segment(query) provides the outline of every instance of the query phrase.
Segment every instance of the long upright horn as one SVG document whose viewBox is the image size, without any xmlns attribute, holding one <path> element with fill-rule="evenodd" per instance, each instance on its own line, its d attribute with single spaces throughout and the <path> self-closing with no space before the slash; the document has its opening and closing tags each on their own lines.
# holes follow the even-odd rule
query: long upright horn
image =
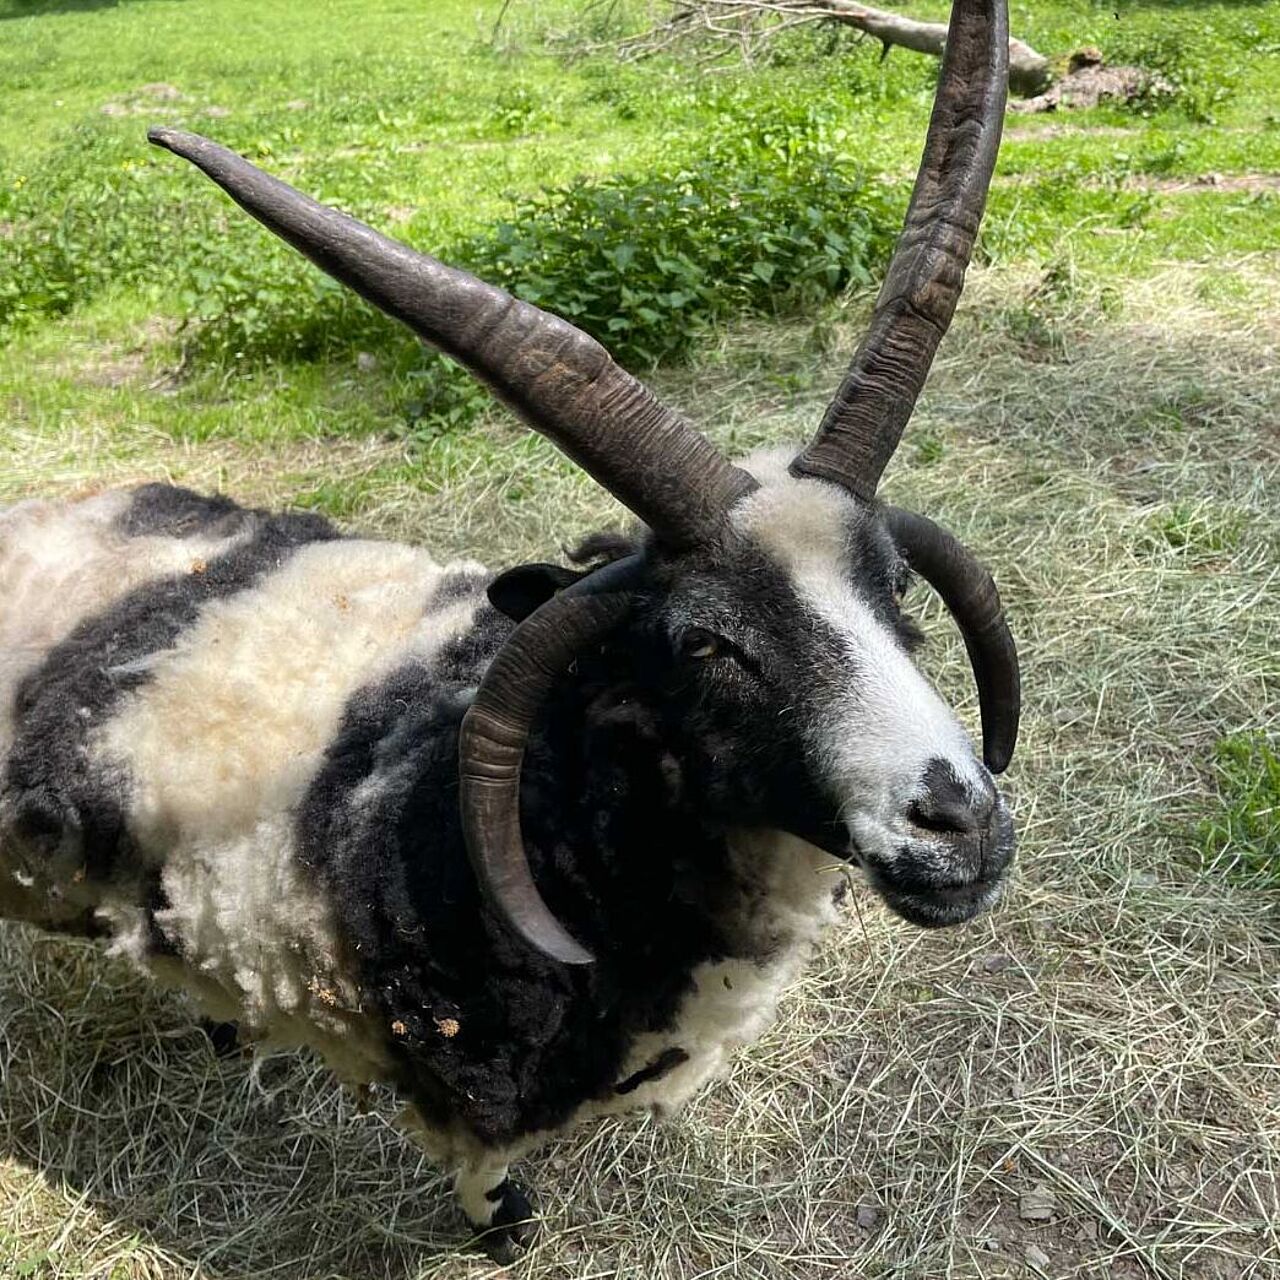
<svg viewBox="0 0 1280 1280">
<path fill-rule="evenodd" d="M 566 321 L 384 236 L 352 218 L 312 200 L 222 146 L 200 136 L 164 128 L 152 128 L 148 140 L 194 163 L 250 214 L 324 270 L 473 371 L 536 430 L 552 440 L 653 529 L 661 541 L 676 547 L 697 544 L 720 526 L 730 505 L 757 486 L 747 473 L 729 463 L 705 437 L 616 364 L 599 343 Z"/>
<path fill-rule="evenodd" d="M 982 214 L 1001 136 L 1007 86 L 1008 22 L 1006 0 L 954 0 L 947 42 L 923 157 L 902 232 L 876 305 L 871 325 L 812 442 L 792 461 L 792 474 L 830 480 L 865 498 L 870 498 L 905 429 L 939 344 L 952 319 Z"/>
</svg>

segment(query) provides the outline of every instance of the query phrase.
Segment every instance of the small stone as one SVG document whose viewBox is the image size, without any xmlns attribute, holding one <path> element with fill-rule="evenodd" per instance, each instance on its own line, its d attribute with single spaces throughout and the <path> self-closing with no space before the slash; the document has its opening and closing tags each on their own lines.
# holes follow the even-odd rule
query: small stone
<svg viewBox="0 0 1280 1280">
<path fill-rule="evenodd" d="M 1041 1184 L 1021 1194 L 1019 1204 L 1019 1213 L 1022 1220 L 1043 1222 L 1052 1220 L 1056 1207 L 1056 1198 L 1052 1190 Z"/>
<path fill-rule="evenodd" d="M 1024 1256 L 1028 1265 L 1040 1270 L 1046 1269 L 1050 1262 L 1049 1256 L 1038 1246 L 1034 1244 L 1028 1244 L 1025 1248 Z"/>
<path fill-rule="evenodd" d="M 368 374 L 376 371 L 378 367 L 378 361 L 375 355 L 362 351 L 357 354 L 356 361 L 358 370 L 362 373 Z"/>
<path fill-rule="evenodd" d="M 879 1217 L 879 1210 L 875 1205 L 867 1203 L 860 1203 L 856 1211 L 856 1223 L 858 1227 L 867 1230 L 873 1229 L 877 1224 Z"/>
<path fill-rule="evenodd" d="M 998 974 L 1011 966 L 1012 962 L 1008 956 L 1000 954 L 992 954 L 984 957 L 981 963 L 984 971 L 989 974 Z"/>
</svg>

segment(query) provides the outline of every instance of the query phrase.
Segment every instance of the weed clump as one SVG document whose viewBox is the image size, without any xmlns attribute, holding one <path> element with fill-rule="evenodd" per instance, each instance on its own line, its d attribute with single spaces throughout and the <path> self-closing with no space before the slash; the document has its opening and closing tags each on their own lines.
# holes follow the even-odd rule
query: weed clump
<svg viewBox="0 0 1280 1280">
<path fill-rule="evenodd" d="M 127 146 L 119 134 L 89 125 L 72 129 L 64 142 L 35 173 L 20 173 L 0 187 L 0 220 L 8 229 L 4 242 L 4 269 L 0 273 L 0 335 L 27 327 L 38 320 L 65 314 L 113 282 L 144 283 L 154 272 L 157 244 L 165 244 L 179 207 L 167 202 L 158 204 L 149 166 L 137 161 L 136 147 Z"/>
<path fill-rule="evenodd" d="M 832 113 L 808 103 L 747 103 L 732 104 L 723 131 L 701 157 L 660 160 L 648 173 L 583 178 L 518 200 L 508 220 L 454 248 L 450 258 L 522 299 L 561 315 L 596 338 L 624 365 L 639 370 L 686 358 L 713 325 L 734 315 L 778 316 L 803 311 L 853 285 L 869 283 L 892 249 L 901 213 L 891 192 L 841 162 L 845 140 Z M 485 399 L 459 386 L 460 370 L 431 357 L 421 372 L 411 414 L 415 434 L 437 434 L 463 427 L 483 410 Z"/>
<path fill-rule="evenodd" d="M 1134 33 L 1111 49 L 1109 61 L 1136 65 L 1151 73 L 1147 88 L 1126 105 L 1143 116 L 1167 108 L 1175 110 L 1192 123 L 1213 124 L 1217 110 L 1235 95 L 1239 73 L 1224 66 L 1221 58 L 1215 52 L 1222 38 L 1211 22 L 1169 15 L 1156 32 Z"/>
<path fill-rule="evenodd" d="M 185 342 L 191 356 L 228 368 L 243 360 L 315 358 L 336 349 L 384 343 L 392 325 L 285 247 L 270 242 L 249 220 L 233 217 L 186 173 L 142 150 L 137 137 L 97 124 L 75 127 L 39 169 L 0 188 L 0 220 L 8 229 L 4 242 L 4 270 L 0 272 L 0 338 L 90 303 L 110 288 L 176 292 L 186 318 Z"/>
<path fill-rule="evenodd" d="M 1200 824 L 1200 846 L 1209 867 L 1261 878 L 1280 887 L 1280 744 L 1259 733 L 1236 733 L 1222 739 L 1215 750 L 1219 795 L 1218 811 Z"/>
<path fill-rule="evenodd" d="M 724 129 L 701 155 L 660 157 L 647 173 L 584 178 L 517 199 L 509 219 L 441 250 L 441 256 L 576 324 L 600 340 L 623 364 L 639 369 L 686 356 L 711 326 L 733 315 L 796 313 L 854 284 L 867 284 L 891 248 L 899 214 L 892 194 L 843 162 L 844 140 L 833 113 L 806 103 L 739 103 L 729 112 Z M 413 366 L 407 414 L 413 434 L 436 435 L 466 427 L 488 402 L 456 368 L 435 356 L 423 363 L 396 326 L 244 219 L 232 216 L 184 173 L 166 170 L 138 151 L 137 140 L 100 125 L 80 128 L 32 182 L 40 194 L 32 199 L 18 186 L 6 187 L 0 217 L 7 224 L 10 267 L 0 281 L 0 333 L 80 307 L 108 286 L 175 291 L 185 316 L 182 338 L 189 359 L 221 370 L 316 359 L 356 349 L 396 352 L 396 363 Z M 376 222 L 379 213 L 343 199 L 350 212 Z M 508 103 L 517 116 L 530 104 L 515 94 Z"/>
</svg>

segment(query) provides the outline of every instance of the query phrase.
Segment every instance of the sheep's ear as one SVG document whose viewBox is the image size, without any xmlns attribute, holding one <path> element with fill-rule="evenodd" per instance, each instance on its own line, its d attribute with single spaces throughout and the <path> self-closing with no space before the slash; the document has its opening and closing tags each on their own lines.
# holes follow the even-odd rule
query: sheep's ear
<svg viewBox="0 0 1280 1280">
<path fill-rule="evenodd" d="M 548 563 L 538 563 L 515 567 L 499 575 L 488 587 L 487 592 L 490 603 L 500 612 L 517 622 L 522 621 L 561 589 L 575 582 L 582 576 L 581 572 Z"/>
</svg>

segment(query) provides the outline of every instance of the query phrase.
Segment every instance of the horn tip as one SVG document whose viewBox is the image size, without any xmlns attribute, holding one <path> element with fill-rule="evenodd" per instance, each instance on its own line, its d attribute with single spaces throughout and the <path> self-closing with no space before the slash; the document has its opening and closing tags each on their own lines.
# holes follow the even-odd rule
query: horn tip
<svg viewBox="0 0 1280 1280">
<path fill-rule="evenodd" d="M 992 742 L 984 743 L 983 755 L 985 764 L 990 773 L 997 775 L 1003 774 L 1008 768 L 1013 757 L 1016 741 L 1016 734 L 1005 741 Z"/>
<path fill-rule="evenodd" d="M 551 916 L 528 918 L 525 913 L 513 914 L 502 904 L 497 904 L 510 928 L 528 945 L 545 956 L 562 964 L 581 967 L 595 963 L 596 957 L 579 943 Z"/>
<path fill-rule="evenodd" d="M 148 142 L 182 157 L 189 159 L 203 147 L 210 145 L 207 139 L 195 134 L 165 126 L 151 126 L 147 131 Z"/>
<path fill-rule="evenodd" d="M 547 955 L 563 964 L 581 967 L 588 966 L 595 963 L 595 956 L 576 942 L 566 934 L 564 938 L 551 945 L 538 944 L 539 948 Z"/>
</svg>

